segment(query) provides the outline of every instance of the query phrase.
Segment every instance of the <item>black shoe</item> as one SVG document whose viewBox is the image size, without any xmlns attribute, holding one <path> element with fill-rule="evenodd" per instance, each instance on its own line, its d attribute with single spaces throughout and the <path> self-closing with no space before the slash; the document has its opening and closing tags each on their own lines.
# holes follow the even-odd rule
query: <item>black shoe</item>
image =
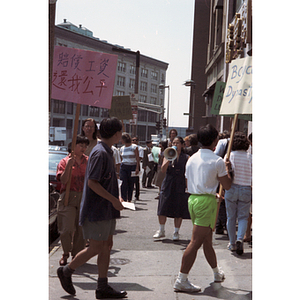
<svg viewBox="0 0 300 300">
<path fill-rule="evenodd" d="M 96 292 L 96 299 L 116 298 L 122 298 L 126 297 L 127 293 L 126 291 L 120 291 L 120 292 L 115 290 L 111 287 L 108 284 L 105 288 L 101 289 L 97 289 Z"/>
<path fill-rule="evenodd" d="M 76 292 L 72 282 L 71 275 L 70 277 L 66 277 L 63 273 L 63 267 L 59 267 L 57 270 L 57 274 L 61 284 L 64 290 L 68 293 L 75 296 Z"/>
<path fill-rule="evenodd" d="M 222 234 L 223 236 L 224 233 L 224 229 L 219 229 L 218 227 L 215 231 L 216 234 Z"/>
<path fill-rule="evenodd" d="M 236 244 L 236 252 L 238 255 L 242 255 L 243 253 L 243 242 L 241 241 L 237 241 Z"/>
</svg>

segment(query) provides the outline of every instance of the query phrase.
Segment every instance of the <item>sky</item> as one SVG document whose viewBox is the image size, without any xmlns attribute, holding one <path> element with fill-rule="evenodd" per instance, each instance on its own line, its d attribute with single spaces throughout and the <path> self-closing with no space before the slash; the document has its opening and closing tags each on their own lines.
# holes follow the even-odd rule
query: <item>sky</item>
<svg viewBox="0 0 300 300">
<path fill-rule="evenodd" d="M 194 12 L 194 0 L 83 0 L 57 0 L 56 7 L 56 16 L 55 25 L 62 23 L 64 18 L 78 27 L 80 24 L 92 31 L 94 36 L 102 40 L 106 40 L 112 44 L 117 44 L 129 48 L 133 51 L 139 50 L 141 54 L 163 61 L 169 64 L 167 71 L 165 85 L 170 85 L 170 116 L 169 127 L 188 127 L 188 117 L 182 114 L 189 111 L 189 88 L 183 85 L 185 81 L 191 79 L 191 68 Z M 167 110 L 167 103 L 168 91 L 166 88 L 165 99 L 165 107 Z"/>
</svg>

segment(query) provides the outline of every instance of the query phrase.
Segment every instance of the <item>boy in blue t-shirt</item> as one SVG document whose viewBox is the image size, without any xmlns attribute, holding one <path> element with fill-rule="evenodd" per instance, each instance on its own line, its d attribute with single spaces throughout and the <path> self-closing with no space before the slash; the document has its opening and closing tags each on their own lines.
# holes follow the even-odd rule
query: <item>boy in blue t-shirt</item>
<svg viewBox="0 0 300 300">
<path fill-rule="evenodd" d="M 96 292 L 96 299 L 111 298 L 124 298 L 128 293 L 124 291 L 119 292 L 110 287 L 107 282 L 107 276 L 110 258 L 110 253 L 113 243 L 113 236 L 116 224 L 116 218 L 120 218 L 120 211 L 124 208 L 121 202 L 122 200 L 119 196 L 113 153 L 111 146 L 119 142 L 122 135 L 122 123 L 116 118 L 102 120 L 100 127 L 100 131 L 101 139 L 93 149 L 89 157 L 88 164 L 86 170 L 83 194 L 81 205 L 79 222 L 82 227 L 84 238 L 90 241 L 89 247 L 84 249 L 76 255 L 74 259 L 67 265 L 57 269 L 57 273 L 64 291 L 74 296 L 76 292 L 73 285 L 71 276 L 76 269 L 85 263 L 94 256 L 98 255 L 98 280 Z"/>
</svg>

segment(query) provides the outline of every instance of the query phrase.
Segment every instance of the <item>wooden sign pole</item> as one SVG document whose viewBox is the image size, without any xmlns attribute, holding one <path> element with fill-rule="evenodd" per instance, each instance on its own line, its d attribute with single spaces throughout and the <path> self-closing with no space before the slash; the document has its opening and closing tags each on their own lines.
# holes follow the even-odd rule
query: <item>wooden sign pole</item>
<svg viewBox="0 0 300 300">
<path fill-rule="evenodd" d="M 74 127 L 72 142 L 71 151 L 71 157 L 75 156 L 74 155 L 74 149 L 76 144 L 76 140 L 77 136 L 79 119 L 81 104 L 77 104 L 76 107 L 76 111 Z M 72 170 L 71 168 L 70 176 L 67 183 L 65 195 L 64 204 L 66 206 L 68 205 L 70 188 L 71 182 L 71 178 Z"/>
<path fill-rule="evenodd" d="M 227 157 L 229 160 L 232 147 L 235 130 L 238 118 L 238 114 L 235 114 L 234 118 L 231 132 L 230 139 L 227 151 Z M 214 226 L 213 231 L 215 230 L 216 224 L 218 217 L 220 206 L 222 199 L 223 186 L 220 183 L 219 192 L 219 200 L 217 209 L 215 225 Z"/>
</svg>

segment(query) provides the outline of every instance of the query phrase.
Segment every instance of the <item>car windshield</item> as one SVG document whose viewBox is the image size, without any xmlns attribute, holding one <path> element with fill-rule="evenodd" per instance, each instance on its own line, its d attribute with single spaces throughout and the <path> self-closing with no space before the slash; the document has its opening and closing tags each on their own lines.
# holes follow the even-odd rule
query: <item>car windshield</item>
<svg viewBox="0 0 300 300">
<path fill-rule="evenodd" d="M 53 153 L 49 153 L 49 171 L 53 171 L 56 172 L 57 170 L 57 165 L 59 164 L 60 160 L 67 156 L 67 153 L 55 153 L 51 152 Z"/>
</svg>

